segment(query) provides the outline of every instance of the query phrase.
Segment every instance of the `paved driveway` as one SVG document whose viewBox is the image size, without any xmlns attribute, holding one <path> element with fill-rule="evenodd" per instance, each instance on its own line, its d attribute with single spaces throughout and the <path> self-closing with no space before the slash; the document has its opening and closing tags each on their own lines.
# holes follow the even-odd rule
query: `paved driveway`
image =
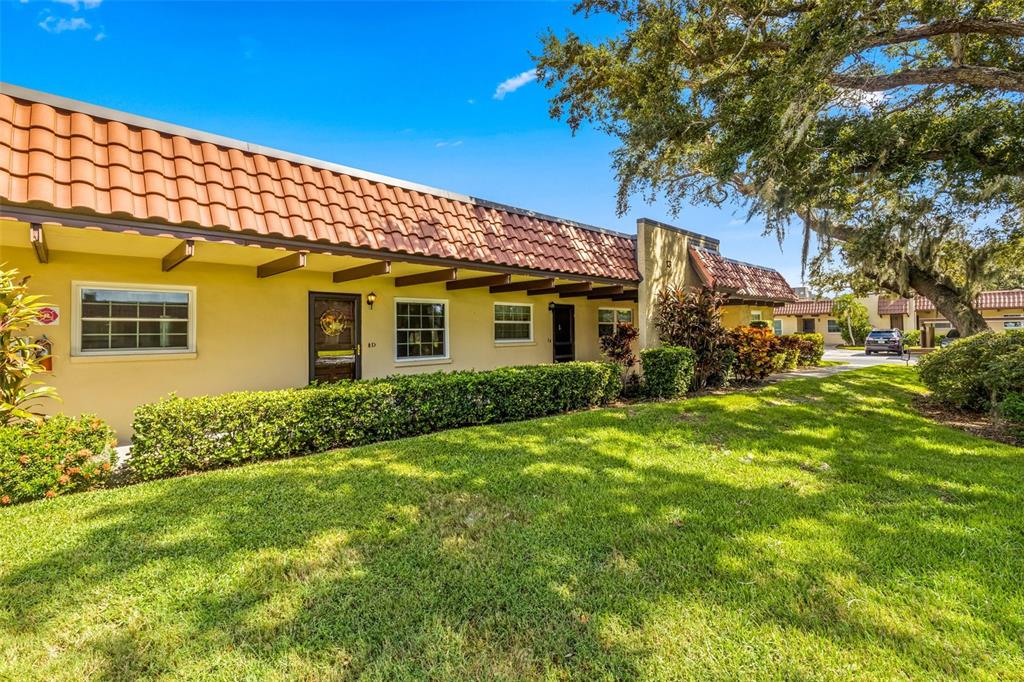
<svg viewBox="0 0 1024 682">
<path fill-rule="evenodd" d="M 770 383 L 804 377 L 823 378 L 843 372 L 876 365 L 889 364 L 903 365 L 907 363 L 905 357 L 890 355 L 867 355 L 862 351 L 827 349 L 823 356 L 824 360 L 844 362 L 844 365 L 812 368 L 770 375 L 766 380 Z M 911 356 L 910 364 L 916 363 L 918 356 Z"/>
<path fill-rule="evenodd" d="M 906 358 L 901 356 L 882 354 L 866 355 L 863 350 L 854 351 L 850 350 L 826 349 L 823 358 L 825 360 L 845 362 L 852 366 L 859 367 L 864 367 L 885 364 L 906 364 Z M 919 356 L 915 355 L 910 358 L 910 364 L 915 364 Z"/>
</svg>

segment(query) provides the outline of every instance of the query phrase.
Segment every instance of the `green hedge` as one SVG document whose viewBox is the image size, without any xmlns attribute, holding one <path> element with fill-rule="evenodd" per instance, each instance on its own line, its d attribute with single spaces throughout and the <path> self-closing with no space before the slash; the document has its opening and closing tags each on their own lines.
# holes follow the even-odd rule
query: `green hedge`
<svg viewBox="0 0 1024 682">
<path fill-rule="evenodd" d="M 673 346 L 664 346 L 659 348 L 645 349 L 640 352 L 644 380 L 647 393 L 653 397 L 671 398 L 684 394 L 688 389 L 693 378 L 695 358 L 694 352 L 688 348 Z"/>
<path fill-rule="evenodd" d="M 575 362 L 561 364 L 505 368 L 483 372 L 465 371 L 422 374 L 273 391 L 243 392 L 188 398 L 172 397 L 135 409 L 129 476 L 139 481 L 267 459 L 280 458 L 410 436 L 469 425 L 520 420 L 595 406 L 617 398 L 622 387 L 619 367 L 611 363 Z"/>
<path fill-rule="evenodd" d="M 916 366 L 922 381 L 939 400 L 961 408 L 987 410 L 995 407 L 1009 393 L 1019 391 L 1024 379 L 1024 330 L 1012 330 L 1007 332 L 988 332 L 960 339 L 943 348 L 924 355 Z"/>
<path fill-rule="evenodd" d="M 115 434 L 107 424 L 93 416 L 71 417 L 58 415 L 45 419 L 42 423 L 22 422 L 0 426 L 0 504 L 4 505 L 76 492 L 99 486 L 105 482 L 111 469 Z"/>
</svg>

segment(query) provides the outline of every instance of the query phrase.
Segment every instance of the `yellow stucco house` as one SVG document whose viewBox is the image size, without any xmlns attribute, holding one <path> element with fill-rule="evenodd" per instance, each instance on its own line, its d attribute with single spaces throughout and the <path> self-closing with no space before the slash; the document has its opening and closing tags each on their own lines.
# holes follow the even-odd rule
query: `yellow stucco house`
<svg viewBox="0 0 1024 682">
<path fill-rule="evenodd" d="M 796 298 L 779 272 L 722 257 L 717 239 L 642 218 L 633 236 L 148 119 L 10 85 L 0 86 L 0 262 L 31 276 L 31 291 L 47 295 L 48 311 L 33 335 L 51 346 L 49 381 L 64 399 L 55 409 L 99 414 L 127 439 L 134 407 L 174 392 L 185 396 L 245 389 L 268 389 L 402 373 L 600 359 L 599 338 L 621 321 L 637 324 L 642 346 L 655 345 L 652 304 L 661 288 L 702 284 L 730 295 L 724 318 L 729 326 L 771 317 L 774 306 Z"/>
<path fill-rule="evenodd" d="M 952 330 L 952 325 L 935 308 L 934 304 L 925 297 L 905 298 L 876 294 L 857 299 L 868 309 L 869 320 L 873 328 L 880 329 L 920 330 L 925 344 Z M 839 322 L 832 316 L 832 301 L 828 299 L 804 299 L 785 304 L 774 310 L 775 333 L 816 332 L 824 335 L 826 345 L 840 345 L 844 343 Z M 975 303 L 991 330 L 998 331 L 1024 328 L 1024 289 L 982 292 Z"/>
</svg>

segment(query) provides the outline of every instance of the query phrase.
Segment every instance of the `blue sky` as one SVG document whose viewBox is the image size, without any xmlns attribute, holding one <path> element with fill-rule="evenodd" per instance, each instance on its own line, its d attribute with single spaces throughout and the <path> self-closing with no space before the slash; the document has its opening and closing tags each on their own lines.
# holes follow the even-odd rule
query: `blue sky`
<svg viewBox="0 0 1024 682">
<path fill-rule="evenodd" d="M 693 206 L 672 217 L 664 204 L 647 204 L 637 199 L 626 216 L 615 216 L 615 180 L 609 164 L 614 140 L 590 130 L 573 137 L 564 123 L 548 118 L 548 91 L 522 74 L 533 67 L 528 55 L 539 50 L 539 36 L 549 27 L 600 36 L 616 29 L 608 19 L 573 17 L 569 3 L 295 3 L 119 2 L 115 0 L 0 0 L 0 80 L 388 175 L 631 233 L 639 216 L 650 217 L 720 238 L 724 255 L 778 268 L 794 286 L 800 284 L 799 239 L 794 233 L 781 251 L 774 236 L 762 237 L 760 224 L 746 224 L 744 211 Z"/>
</svg>

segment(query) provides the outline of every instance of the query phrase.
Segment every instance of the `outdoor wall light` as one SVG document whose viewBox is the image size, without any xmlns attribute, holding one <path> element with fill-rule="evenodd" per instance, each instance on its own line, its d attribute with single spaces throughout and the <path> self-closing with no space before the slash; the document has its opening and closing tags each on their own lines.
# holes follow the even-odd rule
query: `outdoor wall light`
<svg viewBox="0 0 1024 682">
<path fill-rule="evenodd" d="M 366 295 L 366 303 L 371 310 L 373 309 L 373 306 L 376 300 L 377 296 L 374 292 L 371 292 Z"/>
<path fill-rule="evenodd" d="M 548 307 L 549 311 L 553 311 L 555 308 L 555 303 L 550 301 Z"/>
</svg>

